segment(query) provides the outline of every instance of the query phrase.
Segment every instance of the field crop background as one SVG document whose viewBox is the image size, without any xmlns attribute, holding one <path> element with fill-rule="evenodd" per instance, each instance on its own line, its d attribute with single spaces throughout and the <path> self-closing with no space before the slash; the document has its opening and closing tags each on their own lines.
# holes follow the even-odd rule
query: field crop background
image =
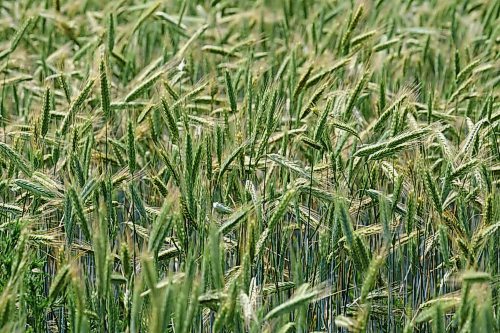
<svg viewBox="0 0 500 333">
<path fill-rule="evenodd" d="M 0 332 L 281 332 L 498 332 L 500 313 L 499 240 L 500 2 L 483 0 L 380 1 L 264 0 L 249 1 L 199 0 L 21 0 L 0 2 Z"/>
</svg>

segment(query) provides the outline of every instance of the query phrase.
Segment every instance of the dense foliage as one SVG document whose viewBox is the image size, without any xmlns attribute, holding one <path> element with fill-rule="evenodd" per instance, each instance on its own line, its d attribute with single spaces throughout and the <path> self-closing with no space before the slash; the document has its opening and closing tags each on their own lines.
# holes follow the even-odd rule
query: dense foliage
<svg viewBox="0 0 500 333">
<path fill-rule="evenodd" d="M 347 332 L 496 332 L 499 328 L 499 246 L 500 2 L 484 0 L 376 1 L 276 0 L 239 1 L 217 0 L 21 0 L 0 2 L 0 332 Z"/>
</svg>

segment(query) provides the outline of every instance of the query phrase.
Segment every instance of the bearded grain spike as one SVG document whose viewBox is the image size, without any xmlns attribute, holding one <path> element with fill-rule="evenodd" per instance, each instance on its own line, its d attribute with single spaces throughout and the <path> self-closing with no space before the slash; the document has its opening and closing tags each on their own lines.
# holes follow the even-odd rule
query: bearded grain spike
<svg viewBox="0 0 500 333">
<path fill-rule="evenodd" d="M 226 89 L 228 96 L 232 113 L 235 114 L 237 111 L 237 106 L 236 97 L 234 89 L 232 82 L 231 77 L 228 71 L 225 71 L 225 77 Z"/>
<path fill-rule="evenodd" d="M 63 137 L 67 133 L 71 119 L 73 119 L 76 113 L 82 108 L 85 101 L 89 95 L 93 87 L 95 80 L 93 79 L 89 79 L 86 84 L 80 93 L 76 98 L 71 104 L 68 112 L 64 118 L 59 131 Z"/>
<path fill-rule="evenodd" d="M 101 96 L 100 94 L 101 107 L 106 119 L 109 119 L 110 115 L 111 107 L 111 99 L 110 94 L 109 81 L 107 71 L 107 65 L 105 55 L 102 55 L 99 67 L 100 79 L 100 90 Z"/>
<path fill-rule="evenodd" d="M 49 129 L 50 117 L 50 108 L 51 92 L 49 87 L 47 87 L 44 94 L 43 99 L 42 113 L 41 128 L 41 137 L 45 137 Z"/>
<path fill-rule="evenodd" d="M 27 176 L 31 176 L 33 171 L 31 166 L 28 163 L 20 154 L 13 150 L 10 146 L 3 142 L 0 142 L 0 155 L 3 156 L 6 161 L 10 161 L 14 165 Z"/>
<path fill-rule="evenodd" d="M 129 119 L 127 129 L 127 147 L 128 161 L 129 173 L 134 174 L 136 167 L 136 156 L 135 141 L 133 125 L 131 121 Z"/>
<path fill-rule="evenodd" d="M 80 197 L 74 188 L 70 188 L 69 191 L 72 201 L 73 207 L 75 208 L 75 212 L 80 222 L 80 225 L 82 229 L 83 233 L 88 240 L 90 240 L 91 239 L 90 226 L 89 222 L 86 217 Z"/>
<path fill-rule="evenodd" d="M 21 27 L 17 30 L 11 41 L 10 45 L 9 52 L 10 53 L 14 52 L 17 48 L 21 40 L 30 27 L 32 22 L 34 21 L 34 17 L 28 17 L 23 23 Z"/>
</svg>

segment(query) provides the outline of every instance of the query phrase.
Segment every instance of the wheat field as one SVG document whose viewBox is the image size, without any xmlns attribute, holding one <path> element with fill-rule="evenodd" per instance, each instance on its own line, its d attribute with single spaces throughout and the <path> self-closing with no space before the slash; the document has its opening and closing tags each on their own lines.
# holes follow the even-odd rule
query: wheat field
<svg viewBox="0 0 500 333">
<path fill-rule="evenodd" d="M 492 0 L 380 0 L 376 1 L 278 0 L 235 1 L 225 0 L 14 0 L 0 2 L 0 332 L 123 332 L 130 333 L 247 332 L 435 332 L 492 333 L 500 331 L 500 196 L 500 2 Z"/>
</svg>

